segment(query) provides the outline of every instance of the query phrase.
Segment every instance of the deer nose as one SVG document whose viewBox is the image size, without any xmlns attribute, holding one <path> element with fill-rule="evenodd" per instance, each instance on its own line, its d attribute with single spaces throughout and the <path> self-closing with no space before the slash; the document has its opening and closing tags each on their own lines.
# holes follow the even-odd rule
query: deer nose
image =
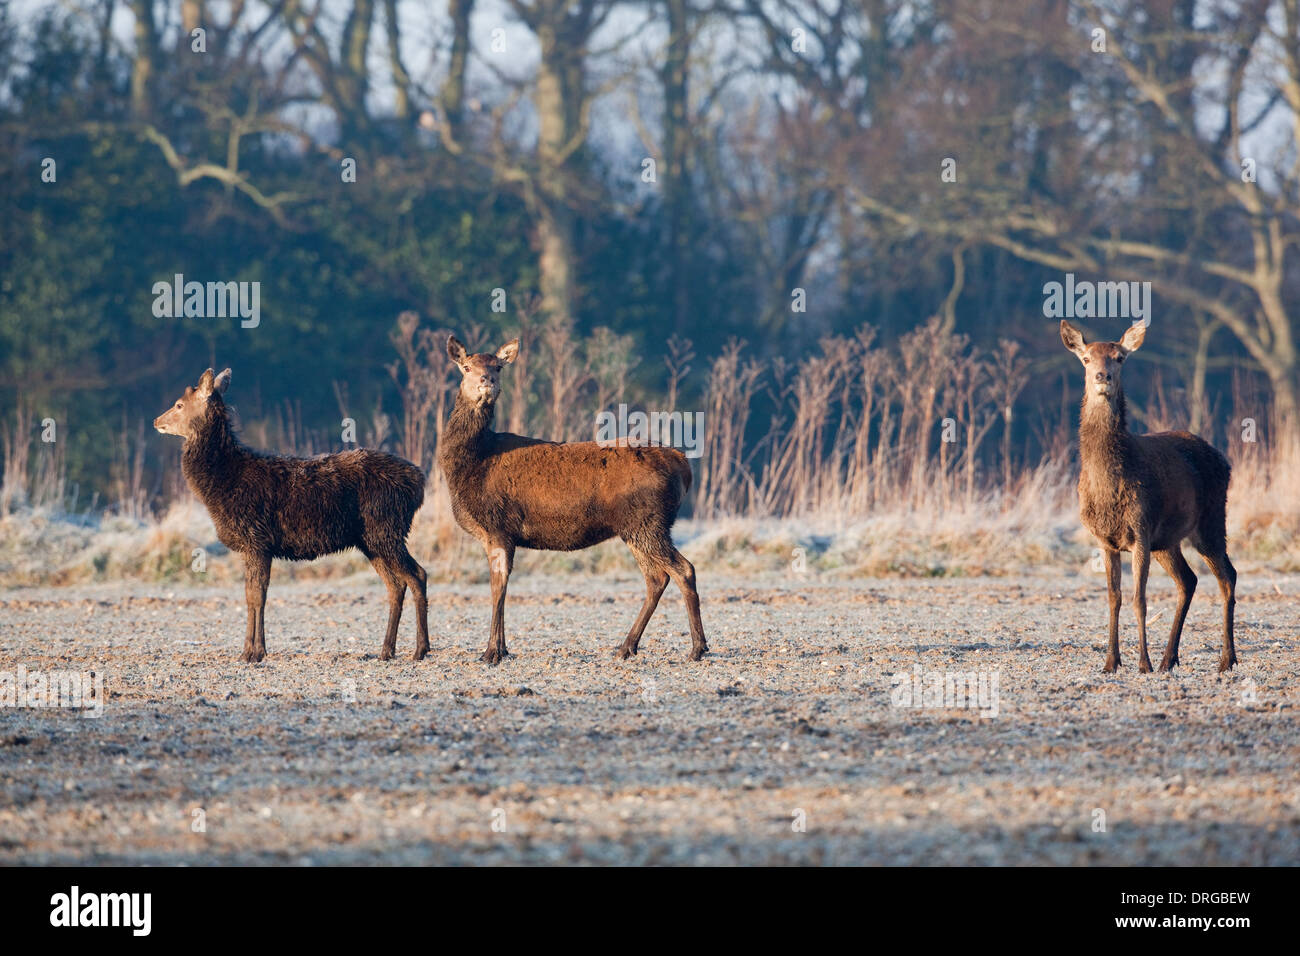
<svg viewBox="0 0 1300 956">
<path fill-rule="evenodd" d="M 1104 382 L 1109 381 L 1111 377 L 1109 373 L 1104 371 L 1099 371 L 1095 373 L 1095 381 L 1100 382 Z"/>
<path fill-rule="evenodd" d="M 488 378 L 486 375 L 482 375 L 480 379 L 481 383 L 486 383 L 488 382 Z"/>
</svg>

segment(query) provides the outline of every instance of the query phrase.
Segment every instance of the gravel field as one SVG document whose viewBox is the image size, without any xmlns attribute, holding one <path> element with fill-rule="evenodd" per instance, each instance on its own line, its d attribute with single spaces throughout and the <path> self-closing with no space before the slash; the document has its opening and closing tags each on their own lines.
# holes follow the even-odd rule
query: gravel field
<svg viewBox="0 0 1300 956">
<path fill-rule="evenodd" d="M 1212 577 L 1202 571 L 1175 675 L 1137 674 L 1136 633 L 1126 591 L 1119 675 L 1103 676 L 1106 607 L 1102 577 L 1061 573 L 1032 578 L 838 581 L 817 575 L 741 579 L 699 575 L 710 657 L 692 665 L 681 596 L 670 586 L 633 661 L 612 658 L 641 602 L 640 578 L 515 576 L 506 613 L 511 658 L 495 669 L 480 662 L 489 616 L 486 586 L 437 586 L 430 590 L 431 655 L 413 663 L 413 608 L 408 600 L 395 662 L 377 660 L 386 614 L 384 592 L 373 575 L 335 582 L 272 583 L 267 611 L 268 659 L 255 667 L 238 662 L 244 627 L 243 588 L 113 585 L 7 591 L 0 599 L 0 671 L 94 671 L 105 678 L 106 701 L 99 719 L 36 707 L 0 709 L 0 863 L 291 864 L 561 863 L 634 864 L 1300 864 L 1300 576 L 1241 573 L 1235 672 L 1216 674 L 1221 610 Z M 900 691 L 973 672 L 983 697 L 901 706 Z M 1153 658 L 1159 662 L 1174 604 L 1171 582 L 1152 571 Z"/>
</svg>

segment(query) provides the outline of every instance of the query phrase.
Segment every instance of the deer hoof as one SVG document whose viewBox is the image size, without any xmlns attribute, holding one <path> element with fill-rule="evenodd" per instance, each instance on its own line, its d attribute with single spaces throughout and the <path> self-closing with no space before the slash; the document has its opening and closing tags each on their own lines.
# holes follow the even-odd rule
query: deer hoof
<svg viewBox="0 0 1300 956">
<path fill-rule="evenodd" d="M 258 663 L 265 659 L 265 649 L 251 648 L 253 649 L 246 648 L 241 655 L 241 659 L 245 662 L 250 663 Z"/>
<path fill-rule="evenodd" d="M 614 656 L 620 660 L 626 660 L 636 655 L 638 650 L 635 648 L 630 648 L 626 645 L 620 645 L 614 652 Z"/>
<path fill-rule="evenodd" d="M 424 647 L 418 647 L 414 652 L 412 658 L 413 661 L 422 661 L 428 653 L 428 646 Z"/>
<path fill-rule="evenodd" d="M 492 666 L 497 666 L 508 654 L 508 652 L 498 650 L 494 648 L 491 648 L 482 654 L 480 659 Z"/>
<path fill-rule="evenodd" d="M 1149 659 L 1142 659 L 1139 664 L 1139 673 L 1150 673 L 1153 669 Z"/>
<path fill-rule="evenodd" d="M 703 645 L 695 648 L 693 648 L 688 660 L 695 661 L 700 661 L 709 650 L 708 645 Z"/>
<path fill-rule="evenodd" d="M 1235 655 L 1229 657 L 1220 659 L 1218 669 L 1219 673 L 1224 673 L 1231 669 L 1237 662 Z"/>
<path fill-rule="evenodd" d="M 1120 662 L 1118 658 L 1112 660 L 1108 658 L 1103 669 L 1103 672 L 1108 674 L 1116 672 L 1120 666 Z"/>
<path fill-rule="evenodd" d="M 1179 665 L 1179 661 L 1176 656 L 1172 658 L 1165 658 L 1159 668 L 1160 672 L 1170 672 L 1175 667 Z"/>
</svg>

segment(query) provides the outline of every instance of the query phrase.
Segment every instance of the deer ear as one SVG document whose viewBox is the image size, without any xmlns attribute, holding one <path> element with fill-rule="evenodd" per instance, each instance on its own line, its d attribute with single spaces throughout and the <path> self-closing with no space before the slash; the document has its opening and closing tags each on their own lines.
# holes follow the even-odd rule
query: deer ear
<svg viewBox="0 0 1300 956">
<path fill-rule="evenodd" d="M 1134 324 L 1125 332 L 1119 343 L 1121 347 L 1127 352 L 1132 352 L 1137 350 L 1142 344 L 1144 340 L 1146 332 L 1146 328 L 1145 324 Z"/>
<path fill-rule="evenodd" d="M 466 349 L 454 334 L 448 336 L 447 343 L 447 352 L 450 359 L 459 366 L 463 363 L 467 355 Z"/>
<path fill-rule="evenodd" d="M 504 364 L 509 364 L 513 362 L 517 355 L 519 350 L 519 339 L 516 338 L 497 350 L 496 355 L 499 360 Z"/>
<path fill-rule="evenodd" d="M 1065 347 L 1081 357 L 1085 344 L 1083 334 L 1067 321 L 1062 320 L 1060 324 L 1060 335 Z"/>
<path fill-rule="evenodd" d="M 197 393 L 201 394 L 205 397 L 211 394 L 213 388 L 214 376 L 213 368 L 207 368 L 200 378 L 196 390 Z"/>
<path fill-rule="evenodd" d="M 226 367 L 215 379 L 213 385 L 214 390 L 223 395 L 231 382 L 231 369 Z"/>
</svg>

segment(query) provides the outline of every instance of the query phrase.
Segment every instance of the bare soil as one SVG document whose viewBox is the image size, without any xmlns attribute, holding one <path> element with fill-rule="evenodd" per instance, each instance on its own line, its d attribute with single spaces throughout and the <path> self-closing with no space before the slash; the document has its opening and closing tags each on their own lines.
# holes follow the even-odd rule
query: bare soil
<svg viewBox="0 0 1300 956">
<path fill-rule="evenodd" d="M 9 591 L 0 598 L 0 671 L 93 670 L 105 676 L 106 703 L 98 720 L 54 709 L 0 708 L 0 863 L 300 864 L 557 863 L 680 864 L 1298 864 L 1300 850 L 1300 576 L 1243 575 L 1238 611 L 1238 669 L 1225 677 L 1216 673 L 1221 609 L 1213 579 L 1204 574 L 1184 632 L 1180 667 L 1172 674 L 1137 674 L 1136 629 L 1126 603 L 1120 674 L 1103 675 L 1106 609 L 1102 577 L 1055 574 L 1026 579 L 844 581 L 817 574 L 745 579 L 700 576 L 710 657 L 692 665 L 681 597 L 671 586 L 633 661 L 612 658 L 641 602 L 641 582 L 626 576 L 515 577 L 506 611 L 510 658 L 496 668 L 480 663 L 490 613 L 483 585 L 431 590 L 431 655 L 413 663 L 413 610 L 408 602 L 395 662 L 377 660 L 387 613 L 377 578 L 288 583 L 273 575 L 267 614 L 268 660 L 257 666 L 238 661 L 244 627 L 243 588 L 115 585 Z M 899 707 L 893 676 L 973 673 L 997 684 L 996 707 Z M 1152 657 L 1158 662 L 1172 614 L 1172 586 L 1152 572 Z"/>
</svg>

